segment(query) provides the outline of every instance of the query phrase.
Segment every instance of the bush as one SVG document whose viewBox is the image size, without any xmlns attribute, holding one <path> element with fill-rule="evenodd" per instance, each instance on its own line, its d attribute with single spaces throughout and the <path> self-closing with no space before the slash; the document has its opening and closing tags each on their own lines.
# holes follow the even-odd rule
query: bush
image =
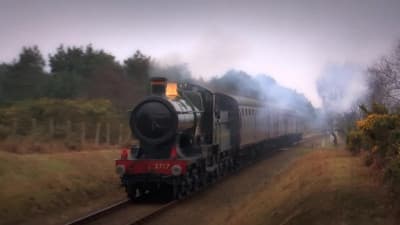
<svg viewBox="0 0 400 225">
<path fill-rule="evenodd" d="M 364 162 L 366 166 L 371 166 L 373 164 L 374 160 L 374 155 L 370 152 L 369 152 L 365 155 Z"/>
<path fill-rule="evenodd" d="M 363 110 L 368 113 L 366 117 L 356 122 L 356 129 L 350 132 L 347 137 L 347 145 L 349 150 L 354 153 L 358 153 L 362 149 L 367 151 L 367 154 L 365 158 L 365 164 L 368 166 L 372 165 L 379 170 L 383 168 L 385 179 L 395 194 L 400 194 L 400 115 L 396 114 L 389 114 L 385 108 L 378 105 L 374 105 L 372 114 L 365 109 Z"/>
<path fill-rule="evenodd" d="M 365 149 L 367 149 L 367 141 L 365 140 L 365 136 L 363 132 L 359 130 L 351 130 L 347 136 L 346 143 L 349 150 L 354 154 L 356 154 L 360 152 L 360 150 Z"/>
<path fill-rule="evenodd" d="M 390 161 L 385 169 L 384 176 L 387 183 L 388 183 L 394 193 L 395 192 L 396 194 L 400 194 L 400 158 L 396 157 L 398 158 L 393 159 Z"/>
<path fill-rule="evenodd" d="M 385 157 L 395 155 L 397 154 L 397 145 L 400 144 L 400 116 L 392 114 L 370 114 L 365 118 L 361 120 L 357 121 L 357 137 L 362 138 L 366 148 L 380 155 L 380 157 Z M 348 138 L 357 144 L 357 138 L 353 141 L 354 137 L 350 136 Z"/>
</svg>

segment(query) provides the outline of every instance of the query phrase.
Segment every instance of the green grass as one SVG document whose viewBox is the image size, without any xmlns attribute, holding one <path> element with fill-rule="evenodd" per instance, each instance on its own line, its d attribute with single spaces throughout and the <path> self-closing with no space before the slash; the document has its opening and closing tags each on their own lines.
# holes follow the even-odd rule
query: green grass
<svg viewBox="0 0 400 225">
<path fill-rule="evenodd" d="M 119 151 L 99 151 L 45 154 L 15 154 L 0 151 L 0 224 L 13 224 L 18 222 L 22 222 L 32 216 L 46 215 L 60 211 L 69 207 L 95 199 L 111 192 L 122 191 L 118 187 L 119 182 L 114 167 L 114 159 L 118 157 Z"/>
</svg>

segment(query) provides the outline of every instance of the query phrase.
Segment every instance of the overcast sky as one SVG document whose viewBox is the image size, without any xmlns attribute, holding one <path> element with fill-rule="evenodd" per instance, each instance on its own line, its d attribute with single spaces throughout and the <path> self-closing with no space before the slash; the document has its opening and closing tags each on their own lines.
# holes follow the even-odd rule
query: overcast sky
<svg viewBox="0 0 400 225">
<path fill-rule="evenodd" d="M 194 75 L 208 78 L 214 75 L 220 75 L 231 68 L 240 69 L 253 74 L 262 73 L 269 74 L 283 85 L 303 93 L 318 107 L 321 103 L 316 90 L 315 81 L 329 66 L 354 65 L 364 68 L 392 49 L 400 37 L 400 0 L 308 0 L 244 1 L 184 0 L 180 1 L 168 0 L 136 0 L 90 1 L 78 0 L 59 1 L 55 0 L 0 0 L 0 62 L 9 62 L 16 58 L 23 45 L 38 45 L 45 56 L 52 52 L 61 44 L 82 46 L 92 43 L 95 48 L 101 48 L 114 55 L 120 61 L 130 56 L 138 49 L 163 63 L 169 64 L 186 62 Z"/>
</svg>

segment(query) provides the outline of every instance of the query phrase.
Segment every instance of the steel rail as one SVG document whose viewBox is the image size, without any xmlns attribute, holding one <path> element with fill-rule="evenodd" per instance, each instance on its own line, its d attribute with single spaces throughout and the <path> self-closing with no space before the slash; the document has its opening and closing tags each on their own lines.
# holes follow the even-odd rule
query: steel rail
<svg viewBox="0 0 400 225">
<path fill-rule="evenodd" d="M 129 199 L 125 199 L 118 202 L 99 210 L 94 211 L 85 216 L 78 218 L 64 225 L 80 225 L 89 223 L 101 217 L 109 214 L 116 211 L 117 210 L 127 206 L 130 202 L 130 200 Z"/>
<path fill-rule="evenodd" d="M 132 222 L 130 222 L 127 224 L 125 225 L 141 225 L 146 223 L 153 219 L 157 216 L 161 214 L 167 210 L 172 208 L 177 205 L 177 203 L 183 200 L 185 199 L 183 199 L 181 200 L 176 200 L 168 203 L 162 206 L 150 213 Z"/>
</svg>

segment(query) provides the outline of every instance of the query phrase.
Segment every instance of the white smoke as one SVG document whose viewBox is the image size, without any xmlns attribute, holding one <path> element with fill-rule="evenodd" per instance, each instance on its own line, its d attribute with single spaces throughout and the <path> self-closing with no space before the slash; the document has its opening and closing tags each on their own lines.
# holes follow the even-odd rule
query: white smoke
<svg viewBox="0 0 400 225">
<path fill-rule="evenodd" d="M 247 59 L 251 51 L 250 47 L 251 45 L 245 41 L 238 35 L 222 29 L 213 28 L 204 33 L 189 47 L 181 51 L 184 52 L 175 52 L 166 54 L 157 58 L 158 64 L 163 66 L 167 66 L 177 64 L 186 64 L 187 66 L 192 72 L 193 77 L 198 78 L 208 79 L 218 74 L 221 74 L 231 68 L 236 68 L 240 67 L 241 63 Z"/>
<path fill-rule="evenodd" d="M 342 65 L 330 65 L 325 67 L 317 81 L 317 86 L 318 92 L 322 100 L 324 109 L 326 112 L 341 113 L 347 112 L 353 108 L 364 97 L 367 92 L 367 80 L 366 75 L 362 69 L 358 66 L 350 64 L 344 64 Z"/>
</svg>

